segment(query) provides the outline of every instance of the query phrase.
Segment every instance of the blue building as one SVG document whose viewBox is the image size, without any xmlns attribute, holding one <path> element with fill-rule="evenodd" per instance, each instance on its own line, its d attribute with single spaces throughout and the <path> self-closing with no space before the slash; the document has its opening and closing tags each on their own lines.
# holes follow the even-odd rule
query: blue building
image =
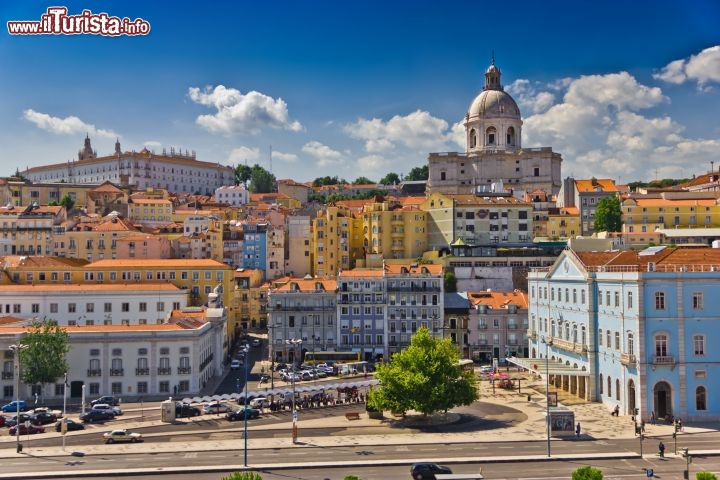
<svg viewBox="0 0 720 480">
<path fill-rule="evenodd" d="M 687 421 L 720 420 L 720 405 L 711 403 L 711 394 L 720 388 L 720 353 L 707 348 L 720 337 L 720 304 L 709 300 L 720 291 L 720 249 L 652 247 L 640 252 L 629 251 L 587 252 L 565 250 L 552 267 L 532 270 L 528 277 L 530 303 L 529 340 L 530 360 L 526 365 L 540 374 L 547 374 L 555 387 L 589 400 L 605 403 L 610 411 L 619 405 L 621 413 L 631 415 L 637 408 L 641 418 L 648 420 L 653 412 L 657 418 L 680 417 Z"/>
<path fill-rule="evenodd" d="M 244 223 L 243 228 L 242 263 L 242 268 L 262 270 L 264 278 L 267 278 L 267 270 L 266 266 L 267 254 L 267 230 L 272 227 L 267 223 Z"/>
</svg>

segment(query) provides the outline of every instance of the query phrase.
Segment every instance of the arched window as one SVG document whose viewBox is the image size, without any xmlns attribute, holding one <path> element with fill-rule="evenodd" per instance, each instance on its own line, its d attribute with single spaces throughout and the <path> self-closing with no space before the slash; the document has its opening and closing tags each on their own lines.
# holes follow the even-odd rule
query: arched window
<svg viewBox="0 0 720 480">
<path fill-rule="evenodd" d="M 486 131 L 486 136 L 485 134 L 486 141 L 486 145 L 496 145 L 497 141 L 497 132 L 495 128 L 496 127 L 489 127 Z"/>
<path fill-rule="evenodd" d="M 603 374 L 600 374 L 599 376 L 599 380 L 600 394 L 603 394 L 604 383 L 603 382 Z"/>
<path fill-rule="evenodd" d="M 514 127 L 510 126 L 507 130 L 506 135 L 506 144 L 512 146 L 516 145 L 515 144 L 515 132 Z"/>
<path fill-rule="evenodd" d="M 609 398 L 612 398 L 612 384 L 611 377 L 608 376 L 607 379 L 607 394 Z"/>
<path fill-rule="evenodd" d="M 618 378 L 615 383 L 615 391 L 616 399 L 619 400 L 620 400 L 620 382 Z"/>
<path fill-rule="evenodd" d="M 586 331 L 586 327 L 587 326 L 583 325 L 581 327 L 581 343 L 582 345 L 586 345 L 587 343 Z"/>
<path fill-rule="evenodd" d="M 475 129 L 471 129 L 470 134 L 470 140 L 469 138 L 470 144 L 470 148 L 475 148 L 477 145 L 477 134 Z"/>
<path fill-rule="evenodd" d="M 573 324 L 572 331 L 572 339 L 573 343 L 577 343 L 578 341 L 578 336 L 577 325 L 575 324 Z"/>
<path fill-rule="evenodd" d="M 707 409 L 706 402 L 706 390 L 704 386 L 698 386 L 696 389 L 696 410 L 703 411 Z"/>
</svg>

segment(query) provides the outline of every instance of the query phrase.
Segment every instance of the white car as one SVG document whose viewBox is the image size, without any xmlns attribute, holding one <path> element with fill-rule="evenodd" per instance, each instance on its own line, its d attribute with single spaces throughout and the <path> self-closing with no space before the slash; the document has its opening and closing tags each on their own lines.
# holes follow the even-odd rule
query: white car
<svg viewBox="0 0 720 480">
<path fill-rule="evenodd" d="M 258 409 L 261 408 L 269 408 L 270 404 L 270 401 L 265 397 L 260 397 L 250 400 L 249 405 L 252 408 Z"/>
<path fill-rule="evenodd" d="M 241 361 L 237 359 L 233 359 L 230 364 L 230 365 L 231 370 L 239 370 L 243 364 L 242 363 Z"/>
<path fill-rule="evenodd" d="M 203 406 L 202 410 L 204 414 L 225 413 L 233 411 L 233 407 L 227 403 L 219 402 L 212 402 Z"/>
<path fill-rule="evenodd" d="M 104 433 L 105 443 L 113 443 L 128 442 L 135 443 L 142 440 L 142 435 L 139 433 L 129 431 L 125 429 L 117 429 L 109 432 Z"/>
<path fill-rule="evenodd" d="M 99 403 L 92 406 L 93 411 L 94 410 L 105 410 L 111 412 L 115 416 L 119 416 L 123 414 L 123 412 L 121 408 L 117 406 L 113 406 L 108 404 L 101 404 Z"/>
</svg>

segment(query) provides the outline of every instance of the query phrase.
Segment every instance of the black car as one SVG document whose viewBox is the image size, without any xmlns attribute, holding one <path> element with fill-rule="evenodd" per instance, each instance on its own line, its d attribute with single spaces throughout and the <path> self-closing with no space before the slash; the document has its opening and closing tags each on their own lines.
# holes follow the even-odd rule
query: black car
<svg viewBox="0 0 720 480">
<path fill-rule="evenodd" d="M 435 474 L 451 474 L 452 472 L 450 468 L 433 463 L 415 463 L 411 465 L 410 472 L 413 479 L 418 480 L 436 480 Z"/>
<path fill-rule="evenodd" d="M 93 409 L 88 411 L 84 414 L 80 416 L 80 420 L 84 423 L 105 422 L 103 421 L 115 419 L 115 417 L 113 413 L 107 410 L 97 410 Z"/>
<path fill-rule="evenodd" d="M 46 412 L 41 411 L 33 414 L 30 417 L 30 421 L 35 425 L 43 425 L 53 423 L 57 421 L 57 417 L 54 413 Z"/>
<path fill-rule="evenodd" d="M 12 415 L 14 416 L 7 417 L 5 420 L 5 425 L 9 427 L 11 427 L 17 425 L 17 415 Z M 20 423 L 24 423 L 29 421 L 32 423 L 31 415 L 30 415 L 26 413 L 21 413 L 20 416 Z"/>
<path fill-rule="evenodd" d="M 93 406 L 96 404 L 106 404 L 114 406 L 119 406 L 120 402 L 119 401 L 116 397 L 112 396 L 103 396 L 101 397 L 91 401 L 89 405 Z"/>
<path fill-rule="evenodd" d="M 63 421 L 66 421 L 67 431 L 71 431 L 82 430 L 85 428 L 83 424 L 72 420 L 68 418 L 63 420 L 56 422 L 55 427 L 55 432 L 60 432 L 62 428 L 61 425 Z"/>
<path fill-rule="evenodd" d="M 248 419 L 259 418 L 260 414 L 260 411 L 256 409 L 248 407 L 242 407 L 244 408 L 237 409 L 231 412 L 226 413 L 225 418 L 229 421 L 234 421 L 245 420 L 246 415 Z"/>
<path fill-rule="evenodd" d="M 175 414 L 176 418 L 185 417 L 192 417 L 201 415 L 201 410 L 188 404 L 181 403 L 177 402 L 175 408 Z"/>
</svg>

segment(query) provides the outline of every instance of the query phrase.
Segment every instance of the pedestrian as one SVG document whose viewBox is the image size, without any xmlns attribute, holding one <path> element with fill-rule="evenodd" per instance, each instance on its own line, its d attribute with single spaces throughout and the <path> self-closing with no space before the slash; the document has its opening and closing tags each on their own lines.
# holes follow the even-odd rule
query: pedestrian
<svg viewBox="0 0 720 480">
<path fill-rule="evenodd" d="M 581 429 L 581 425 L 579 421 L 576 426 L 576 435 L 578 439 L 580 437 Z"/>
<path fill-rule="evenodd" d="M 618 405 L 616 405 L 611 415 L 616 416 L 616 417 L 619 416 L 620 406 Z"/>
<path fill-rule="evenodd" d="M 664 455 L 665 447 L 662 441 L 661 440 L 658 447 L 659 451 L 659 456 L 664 459 Z"/>
<path fill-rule="evenodd" d="M 642 433 L 645 433 L 645 424 L 644 420 L 642 420 L 640 425 L 640 429 Z"/>
<path fill-rule="evenodd" d="M 651 424 L 654 425 L 655 425 L 656 418 L 655 413 L 653 410 L 651 413 Z"/>
<path fill-rule="evenodd" d="M 683 427 L 681 418 L 678 418 L 677 421 L 677 427 L 678 431 L 683 431 Z"/>
</svg>

